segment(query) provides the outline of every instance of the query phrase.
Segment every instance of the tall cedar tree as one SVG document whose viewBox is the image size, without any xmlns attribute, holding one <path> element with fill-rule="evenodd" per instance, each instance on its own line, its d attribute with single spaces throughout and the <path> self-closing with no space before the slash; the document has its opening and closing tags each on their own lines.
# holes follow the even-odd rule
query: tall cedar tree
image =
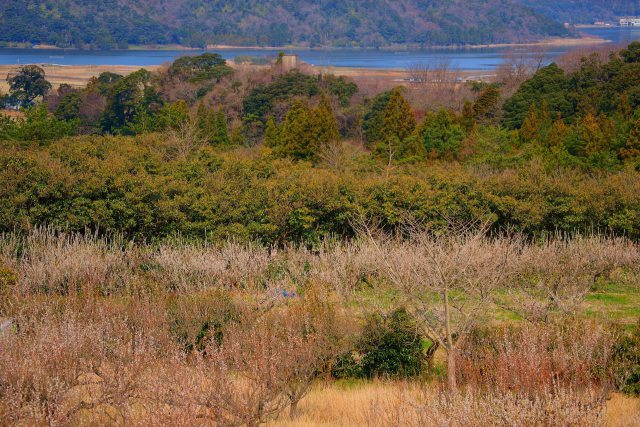
<svg viewBox="0 0 640 427">
<path fill-rule="evenodd" d="M 500 90 L 493 86 L 488 86 L 479 96 L 473 104 L 473 110 L 475 118 L 477 121 L 483 124 L 495 124 L 500 116 Z"/>
<path fill-rule="evenodd" d="M 279 154 L 286 156 L 290 156 L 295 159 L 306 160 L 313 158 L 315 150 L 315 136 L 313 135 L 314 129 L 311 116 L 311 112 L 306 103 L 302 101 L 296 101 L 292 106 L 286 116 L 281 132 Z"/>
<path fill-rule="evenodd" d="M 210 144 L 218 146 L 223 145 L 229 145 L 230 142 L 225 115 L 221 107 L 217 113 L 214 108 L 211 108 L 208 114 L 207 122 L 205 128 L 205 132 L 206 138 Z"/>
<path fill-rule="evenodd" d="M 265 146 L 272 148 L 277 148 L 280 144 L 280 131 L 277 125 L 273 116 L 269 116 L 266 124 L 264 142 Z"/>
<path fill-rule="evenodd" d="M 196 114 L 196 122 L 199 129 L 202 132 L 204 137 L 207 137 L 206 133 L 207 129 L 208 115 L 208 111 L 202 100 L 198 106 Z"/>
<path fill-rule="evenodd" d="M 226 116 L 221 106 L 217 113 L 216 126 L 216 131 L 214 139 L 216 145 L 229 145 L 230 143 Z"/>
<path fill-rule="evenodd" d="M 537 106 L 532 102 L 528 113 L 522 124 L 521 128 L 519 130 L 519 135 L 522 142 L 526 143 L 530 143 L 537 142 L 540 136 L 541 124 L 540 118 Z"/>
<path fill-rule="evenodd" d="M 313 115 L 313 119 L 316 130 L 316 135 L 318 144 L 318 148 L 325 145 L 339 143 L 340 135 L 339 127 L 332 108 L 330 98 L 325 94 L 322 98 L 320 103 Z"/>
<path fill-rule="evenodd" d="M 387 140 L 398 139 L 400 143 L 404 142 L 414 131 L 416 127 L 416 121 L 411 107 L 407 100 L 402 95 L 400 88 L 395 88 L 392 93 L 384 114 L 383 120 L 382 133 Z"/>
<path fill-rule="evenodd" d="M 550 131 L 546 139 L 546 146 L 552 150 L 556 150 L 563 146 L 565 137 L 566 137 L 569 130 L 567 126 L 562 118 L 558 117 L 554 122 Z"/>
</svg>

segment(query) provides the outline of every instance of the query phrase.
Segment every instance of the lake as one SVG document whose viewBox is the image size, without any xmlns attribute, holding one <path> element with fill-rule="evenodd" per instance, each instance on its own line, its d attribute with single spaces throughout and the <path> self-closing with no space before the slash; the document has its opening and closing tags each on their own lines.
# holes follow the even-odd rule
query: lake
<svg viewBox="0 0 640 427">
<path fill-rule="evenodd" d="M 390 69 L 395 68 L 405 68 L 417 63 L 426 63 L 436 66 L 444 61 L 453 67 L 463 70 L 493 70 L 505 61 L 505 55 L 514 51 L 521 55 L 538 55 L 538 50 L 523 46 L 515 48 L 434 49 L 416 51 L 339 50 L 295 50 L 287 52 L 299 54 L 301 60 L 317 66 Z M 95 51 L 31 49 L 15 49 L 1 48 L 0 53 L 0 65 L 25 64 L 89 65 L 115 65 L 148 66 L 171 62 L 180 56 L 200 54 L 205 51 L 179 51 L 139 50 L 117 51 Z M 584 28 L 583 32 L 610 40 L 615 43 L 629 42 L 640 38 L 640 28 L 614 28 Z M 216 51 L 228 60 L 245 55 L 267 57 L 275 57 L 279 51 L 245 49 L 239 48 Z M 549 46 L 545 52 L 550 61 L 568 51 L 573 47 Z"/>
</svg>

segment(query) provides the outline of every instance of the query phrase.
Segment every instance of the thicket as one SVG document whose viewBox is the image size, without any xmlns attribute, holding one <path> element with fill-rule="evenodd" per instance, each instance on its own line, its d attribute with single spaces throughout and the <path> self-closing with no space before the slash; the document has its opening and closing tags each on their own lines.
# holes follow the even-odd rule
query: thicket
<svg viewBox="0 0 640 427">
<path fill-rule="evenodd" d="M 636 239 L 640 237 L 639 158 L 636 97 L 639 44 L 633 44 L 604 62 L 585 57 L 579 70 L 568 75 L 554 65 L 541 69 L 506 101 L 502 126 L 498 125 L 500 86 L 480 87 L 475 100 L 468 100 L 461 112 L 444 109 L 424 112 L 418 121 L 407 98 L 412 89 L 393 89 L 361 104 L 354 97 L 358 87 L 344 78 L 308 76 L 300 72 L 257 76 L 266 81 L 257 85 L 230 69 L 218 55 L 181 59 L 157 75 L 143 70 L 124 77 L 105 72 L 81 90 L 64 86 L 27 109 L 24 118 L 0 120 L 0 196 L 0 230 L 8 231 L 46 224 L 74 231 L 118 232 L 134 238 L 157 239 L 180 235 L 190 238 L 229 238 L 273 244 L 300 243 L 314 244 L 329 236 L 353 237 L 355 221 L 369 217 L 391 232 L 412 220 L 443 230 L 449 220 L 490 222 L 492 230 L 512 229 L 533 237 L 555 232 L 607 232 Z M 363 134 L 365 149 L 345 138 Z"/>
<path fill-rule="evenodd" d="M 640 250 L 628 240 L 599 237 L 554 239 L 536 245 L 514 236 L 492 240 L 481 235 L 413 236 L 409 241 L 363 235 L 351 242 L 328 242 L 314 250 L 292 247 L 281 249 L 252 244 L 168 242 L 156 245 L 132 243 L 117 236 L 106 238 L 41 229 L 25 234 L 5 234 L 0 237 L 3 285 L 0 317 L 11 319 L 11 329 L 0 331 L 0 413 L 4 421 L 26 422 L 127 424 L 207 420 L 222 425 L 256 425 L 274 419 L 288 407 L 295 418 L 298 404 L 313 386 L 338 368 L 342 355 L 349 351 L 361 371 L 344 372 L 348 377 L 412 375 L 430 366 L 419 361 L 429 356 L 428 338 L 432 343 L 440 339 L 430 334 L 444 327 L 442 286 L 450 287 L 453 340 L 455 364 L 446 366 L 457 378 L 459 386 L 444 393 L 439 387 L 425 388 L 424 393 L 401 397 L 381 421 L 396 416 L 415 426 L 432 415 L 460 426 L 474 419 L 474 408 L 491 418 L 495 409 L 508 419 L 531 423 L 579 420 L 581 425 L 601 425 L 605 400 L 612 387 L 633 384 L 637 363 L 634 332 L 622 333 L 603 318 L 594 318 L 585 311 L 585 297 L 594 287 L 594 277 L 615 277 L 634 287 L 638 286 Z M 522 316 L 508 325 L 492 327 L 498 308 L 529 314 L 534 307 L 538 317 Z M 446 272 L 446 283 L 433 282 L 437 270 Z M 381 301 L 394 309 L 380 311 Z M 510 257 L 495 257 L 506 250 Z"/>
</svg>

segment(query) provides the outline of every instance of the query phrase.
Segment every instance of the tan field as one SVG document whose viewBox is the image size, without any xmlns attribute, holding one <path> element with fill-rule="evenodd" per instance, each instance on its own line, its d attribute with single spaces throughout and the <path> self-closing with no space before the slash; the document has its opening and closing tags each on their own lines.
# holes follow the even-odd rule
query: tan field
<svg viewBox="0 0 640 427">
<path fill-rule="evenodd" d="M 49 65 L 40 65 L 45 71 L 47 80 L 51 82 L 55 89 L 61 84 L 69 84 L 75 87 L 84 87 L 90 79 L 108 71 L 124 75 L 129 74 L 141 68 L 147 69 L 151 71 L 158 69 L 158 66 L 149 66 L 145 67 L 131 66 L 71 66 Z M 15 73 L 19 69 L 20 65 L 0 65 L 0 91 L 6 93 L 8 89 L 6 78 L 9 74 Z"/>
<path fill-rule="evenodd" d="M 68 84 L 75 87 L 84 87 L 92 77 L 96 77 L 104 72 L 111 72 L 123 75 L 129 74 L 142 68 L 152 71 L 158 70 L 161 66 L 68 66 L 42 64 L 40 65 L 45 71 L 47 80 L 51 82 L 54 89 L 63 84 Z M 349 77 L 355 80 L 378 80 L 386 82 L 401 82 L 410 78 L 409 71 L 401 69 L 369 69 L 342 67 L 315 67 L 307 66 L 305 71 L 327 74 L 331 74 Z M 492 80 L 495 76 L 495 72 L 479 71 L 453 71 L 459 77 L 466 79 L 483 80 Z M 0 65 L 0 93 L 6 93 L 9 89 L 5 78 L 19 69 L 20 65 Z M 234 66 L 233 61 L 229 64 Z"/>
<path fill-rule="evenodd" d="M 376 414 L 383 413 L 390 414 L 397 406 L 402 404 L 402 395 L 416 386 L 404 383 L 393 383 L 375 382 L 347 386 L 338 384 L 317 387 L 305 398 L 300 402 L 299 413 L 295 420 L 290 420 L 286 412 L 282 414 L 278 420 L 268 425 L 274 427 L 342 427 L 376 425 Z M 623 395 L 613 394 L 608 402 L 605 418 L 607 427 L 630 427 L 640 425 L 640 399 L 627 397 Z"/>
</svg>

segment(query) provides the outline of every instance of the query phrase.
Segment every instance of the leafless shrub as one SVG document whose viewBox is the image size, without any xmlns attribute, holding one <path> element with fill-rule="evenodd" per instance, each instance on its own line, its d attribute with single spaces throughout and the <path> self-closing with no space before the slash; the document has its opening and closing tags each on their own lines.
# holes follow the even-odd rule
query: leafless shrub
<svg viewBox="0 0 640 427">
<path fill-rule="evenodd" d="M 11 318 L 11 330 L 0 335 L 0 418 L 10 424 L 124 424 L 255 425 L 272 419 L 290 407 L 292 416 L 315 380 L 330 368 L 332 358 L 341 352 L 344 337 L 361 314 L 346 307 L 364 295 L 369 309 L 392 296 L 419 316 L 423 329 L 447 352 L 457 391 L 429 391 L 429 399 L 409 393 L 396 409 L 386 410 L 380 419 L 415 425 L 426 420 L 437 425 L 470 425 L 489 424 L 552 425 L 554 421 L 588 425 L 602 421 L 601 393 L 608 390 L 606 381 L 593 373 L 608 372 L 611 335 L 602 324 L 568 322 L 587 292 L 607 277 L 622 277 L 633 283 L 638 278 L 639 247 L 629 241 L 595 236 L 569 239 L 557 236 L 545 242 L 530 243 L 516 237 L 490 237 L 468 228 L 437 236 L 414 228 L 399 240 L 368 229 L 368 235 L 350 242 L 328 241 L 312 250 L 294 246 L 277 250 L 256 245 L 168 243 L 153 245 L 127 243 L 119 239 L 64 234 L 41 229 L 28 234 L 0 235 L 0 259 L 18 278 L 6 288 L 1 315 Z M 516 312 L 523 311 L 518 295 L 525 301 L 539 301 L 546 315 L 530 316 L 531 322 L 484 337 L 470 333 L 493 318 L 489 312 L 498 305 Z"/>
<path fill-rule="evenodd" d="M 122 249 L 123 242 L 119 238 L 105 239 L 90 235 L 58 233 L 46 228 L 40 228 L 25 236 L 6 236 L 0 246 L 0 251 L 6 263 L 18 273 L 18 291 L 24 294 L 39 292 L 65 294 L 84 288 L 88 288 L 108 293 L 124 287 L 129 272 L 125 260 L 126 256 Z"/>
<path fill-rule="evenodd" d="M 610 385 L 608 372 L 611 360 L 614 338 L 613 330 L 595 322 L 569 321 L 562 325 L 535 324 L 507 327 L 492 331 L 486 328 L 477 332 L 461 343 L 457 363 L 460 382 L 479 390 L 504 390 L 531 397 L 551 392 L 559 386 L 565 389 L 582 390 L 593 388 L 607 390 Z"/>
<path fill-rule="evenodd" d="M 527 80 L 541 68 L 546 64 L 548 54 L 543 46 L 538 47 L 529 48 L 525 51 L 513 51 L 506 53 L 503 63 L 497 68 L 497 81 L 502 84 L 502 95 L 506 98 L 510 97 L 520 86 L 523 82 Z"/>
<path fill-rule="evenodd" d="M 191 119 L 179 124 L 177 128 L 170 128 L 165 131 L 165 144 L 167 148 L 167 153 L 173 158 L 184 159 L 197 148 L 202 146 L 205 142 L 201 132 L 195 120 Z"/>
<path fill-rule="evenodd" d="M 184 292 L 213 287 L 240 288 L 254 289 L 263 285 L 271 260 L 278 257 L 277 252 L 271 252 L 266 248 L 253 245 L 242 245 L 231 242 L 218 247 L 210 245 L 174 244 L 161 245 L 157 251 L 152 255 L 150 260 L 156 268 L 153 273 L 157 281 L 169 289 L 179 290 Z"/>
<path fill-rule="evenodd" d="M 604 426 L 605 404 L 603 397 L 597 391 L 589 390 L 577 392 L 570 389 L 559 388 L 551 392 L 538 395 L 532 398 L 508 391 L 501 391 L 489 393 L 478 393 L 470 390 L 453 393 L 444 393 L 429 388 L 418 394 L 407 392 L 399 398 L 401 404 L 391 405 L 384 405 L 385 411 L 377 410 L 383 405 L 374 405 L 370 415 L 371 425 L 382 426 L 422 426 L 427 425 L 459 427 L 504 426 L 583 426 Z"/>
<path fill-rule="evenodd" d="M 598 279 L 607 279 L 615 272 L 625 268 L 634 269 L 640 260 L 640 253 L 637 246 L 625 239 L 617 239 L 595 236 L 587 238 L 579 237 L 574 238 L 558 236 L 537 245 L 526 245 L 521 251 L 518 263 L 518 280 L 509 289 L 510 300 L 508 304 L 510 310 L 531 321 L 552 320 L 554 314 L 574 314 L 581 309 L 586 296 L 595 286 Z"/>
<path fill-rule="evenodd" d="M 456 388 L 455 354 L 458 340 L 470 332 L 490 309 L 494 292 L 506 283 L 511 270 L 510 259 L 517 251 L 512 239 L 505 238 L 487 239 L 483 230 L 470 228 L 437 237 L 427 232 L 419 230 L 412 231 L 412 238 L 408 242 L 386 243 L 388 251 L 385 262 L 385 274 L 401 294 L 405 303 L 421 321 L 425 333 L 447 352 L 448 380 L 451 390 Z"/>
<path fill-rule="evenodd" d="M 463 82 L 463 75 L 457 68 L 453 67 L 450 60 L 444 58 L 434 65 L 427 63 L 416 63 L 409 66 L 407 72 L 411 89 L 408 93 L 409 101 L 420 110 L 436 110 L 442 108 L 457 111 L 461 111 L 465 101 L 472 98 L 473 96 L 469 89 Z"/>
</svg>

